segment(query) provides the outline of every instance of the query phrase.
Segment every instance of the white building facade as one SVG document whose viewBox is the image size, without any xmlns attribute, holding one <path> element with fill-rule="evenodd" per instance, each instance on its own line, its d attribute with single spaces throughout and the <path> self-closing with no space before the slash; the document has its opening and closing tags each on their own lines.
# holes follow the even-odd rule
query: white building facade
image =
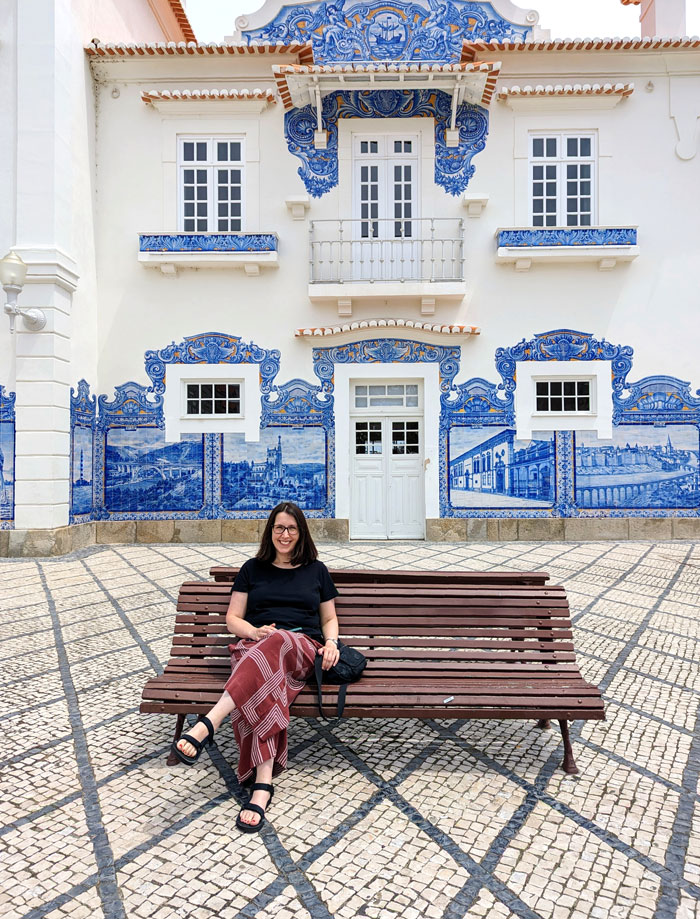
<svg viewBox="0 0 700 919">
<path fill-rule="evenodd" d="M 132 3 L 129 19 L 86 22 L 76 4 L 44 1 L 53 11 L 43 80 L 29 74 L 39 52 L 23 23 L 29 4 L 16 4 L 14 44 L 3 63 L 15 88 L 6 113 L 16 118 L 3 243 L 30 266 L 17 305 L 42 308 L 48 323 L 36 332 L 18 315 L 14 334 L 1 330 L 0 446 L 3 455 L 0 551 L 10 554 L 59 553 L 92 541 L 254 540 L 271 507 L 283 498 L 298 502 L 322 537 L 363 539 L 666 538 L 700 534 L 700 402 L 698 309 L 700 41 L 689 37 L 552 41 L 534 13 L 503 1 L 272 3 L 236 22 L 237 32 L 223 44 L 197 44 L 179 2 Z M 682 2 L 643 3 L 641 26 L 661 34 L 684 32 Z"/>
</svg>

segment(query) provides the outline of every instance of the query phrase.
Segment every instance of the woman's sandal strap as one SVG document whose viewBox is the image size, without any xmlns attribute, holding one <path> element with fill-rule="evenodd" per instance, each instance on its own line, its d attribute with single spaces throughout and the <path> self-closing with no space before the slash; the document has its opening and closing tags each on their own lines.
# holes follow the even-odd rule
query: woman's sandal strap
<svg viewBox="0 0 700 919">
<path fill-rule="evenodd" d="M 178 739 L 177 743 L 183 740 L 192 745 L 198 752 L 202 749 L 206 742 L 207 741 L 201 741 L 189 734 L 184 734 Z M 181 753 L 184 752 L 180 750 Z"/>
<path fill-rule="evenodd" d="M 210 719 L 205 715 L 203 715 L 198 718 L 198 721 L 204 723 L 207 728 L 208 734 L 208 739 L 201 743 L 208 743 L 210 746 L 213 742 L 215 730 L 213 725 Z"/>
<path fill-rule="evenodd" d="M 241 809 L 241 813 L 244 811 L 252 811 L 256 813 L 263 819 L 265 818 L 265 813 L 264 809 L 260 806 L 256 804 L 247 804 Z"/>
<path fill-rule="evenodd" d="M 272 796 L 274 789 L 272 784 L 258 783 L 254 783 L 250 788 L 251 792 L 259 791 L 263 791 L 268 792 Z"/>
</svg>

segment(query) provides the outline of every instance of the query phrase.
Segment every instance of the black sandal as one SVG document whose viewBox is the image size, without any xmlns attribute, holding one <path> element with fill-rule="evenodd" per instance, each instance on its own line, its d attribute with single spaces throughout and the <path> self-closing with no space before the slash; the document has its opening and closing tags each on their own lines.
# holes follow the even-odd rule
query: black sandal
<svg viewBox="0 0 700 919">
<path fill-rule="evenodd" d="M 204 722 L 207 727 L 209 737 L 201 741 L 189 734 L 184 734 L 171 744 L 171 748 L 173 752 L 180 761 L 187 765 L 193 765 L 199 758 L 204 747 L 213 743 L 215 730 L 211 721 L 205 716 L 200 716 L 196 723 Z M 195 747 L 197 752 L 194 756 L 190 756 L 181 751 L 177 745 L 182 739 Z"/>
<path fill-rule="evenodd" d="M 258 805 L 249 803 L 242 808 L 236 820 L 236 825 L 239 830 L 246 833 L 255 833 L 260 831 L 265 821 L 265 816 L 267 808 L 269 808 L 274 792 L 272 784 L 258 783 L 254 783 L 251 787 L 251 794 L 257 790 L 261 790 L 269 792 L 269 798 L 265 809 Z M 248 810 L 258 814 L 261 819 L 257 824 L 250 824 L 244 823 L 241 819 L 241 814 L 244 810 Z"/>
</svg>

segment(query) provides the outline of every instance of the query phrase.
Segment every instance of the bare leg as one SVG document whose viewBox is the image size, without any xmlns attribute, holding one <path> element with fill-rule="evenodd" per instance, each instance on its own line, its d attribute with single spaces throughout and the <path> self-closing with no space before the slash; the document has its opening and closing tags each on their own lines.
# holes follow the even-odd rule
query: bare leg
<svg viewBox="0 0 700 919">
<path fill-rule="evenodd" d="M 215 705 L 206 715 L 212 723 L 216 731 L 222 722 L 234 709 L 235 705 L 230 695 L 225 690 Z M 186 732 L 200 741 L 206 739 L 208 735 L 207 726 L 202 722 L 200 722 Z M 194 756 L 196 753 L 196 749 L 184 739 L 180 739 L 177 744 L 177 748 L 187 756 Z"/>
<path fill-rule="evenodd" d="M 273 759 L 271 758 L 256 767 L 256 783 L 271 784 L 272 780 L 273 763 Z M 270 796 L 269 792 L 257 790 L 253 793 L 250 799 L 250 803 L 258 805 L 264 809 L 269 802 Z M 257 825 L 260 821 L 260 816 L 253 811 L 249 811 L 244 808 L 241 812 L 240 817 L 242 823 L 253 825 Z"/>
</svg>

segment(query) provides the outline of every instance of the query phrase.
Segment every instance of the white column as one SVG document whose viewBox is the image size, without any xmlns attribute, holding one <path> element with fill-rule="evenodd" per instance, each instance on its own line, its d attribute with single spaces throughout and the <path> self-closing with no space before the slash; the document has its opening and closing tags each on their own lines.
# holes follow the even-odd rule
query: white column
<svg viewBox="0 0 700 919">
<path fill-rule="evenodd" d="M 72 30 L 72 18 L 69 0 L 23 0 L 17 3 L 17 239 L 13 247 L 29 266 L 27 281 L 18 303 L 23 308 L 40 307 L 48 318 L 42 332 L 27 332 L 21 319 L 17 321 L 15 340 L 16 356 L 16 390 L 15 525 L 17 529 L 54 528 L 69 523 L 71 303 L 77 280 L 76 266 L 69 254 L 72 244 L 73 175 L 71 143 L 76 88 L 73 73 L 76 45 Z"/>
</svg>

